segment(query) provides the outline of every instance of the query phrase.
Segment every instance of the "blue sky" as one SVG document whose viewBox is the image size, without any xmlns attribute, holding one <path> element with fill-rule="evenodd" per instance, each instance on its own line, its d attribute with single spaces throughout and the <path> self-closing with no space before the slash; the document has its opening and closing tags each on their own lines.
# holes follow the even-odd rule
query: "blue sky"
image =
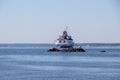
<svg viewBox="0 0 120 80">
<path fill-rule="evenodd" d="M 120 5 L 119 7 L 120 1 L 118 0 L 0 0 L 0 43 L 54 43 L 54 41 L 62 32 L 65 28 L 67 25 L 68 27 L 68 33 L 73 37 L 74 41 L 74 42 L 81 43 L 120 43 Z"/>
</svg>

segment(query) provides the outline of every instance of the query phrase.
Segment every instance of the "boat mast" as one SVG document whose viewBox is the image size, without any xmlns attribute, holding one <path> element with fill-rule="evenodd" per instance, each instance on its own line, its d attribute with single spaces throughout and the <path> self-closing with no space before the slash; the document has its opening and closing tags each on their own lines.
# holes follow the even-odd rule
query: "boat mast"
<svg viewBox="0 0 120 80">
<path fill-rule="evenodd" d="M 68 31 L 68 26 L 66 26 L 66 31 Z"/>
</svg>

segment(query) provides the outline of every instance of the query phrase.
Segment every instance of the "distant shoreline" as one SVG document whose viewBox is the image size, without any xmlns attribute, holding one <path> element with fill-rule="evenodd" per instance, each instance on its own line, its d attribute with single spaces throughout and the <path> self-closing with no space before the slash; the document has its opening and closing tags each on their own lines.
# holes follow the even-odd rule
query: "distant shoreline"
<svg viewBox="0 0 120 80">
<path fill-rule="evenodd" d="M 89 46 L 97 46 L 95 45 L 100 46 L 120 46 L 120 43 L 75 43 L 75 45 Z M 54 43 L 0 43 L 0 45 L 54 45 Z"/>
</svg>

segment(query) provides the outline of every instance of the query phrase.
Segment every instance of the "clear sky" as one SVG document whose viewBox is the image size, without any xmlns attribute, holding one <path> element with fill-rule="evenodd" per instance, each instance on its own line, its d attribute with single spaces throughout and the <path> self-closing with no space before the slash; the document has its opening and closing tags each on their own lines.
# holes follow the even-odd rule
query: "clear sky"
<svg viewBox="0 0 120 80">
<path fill-rule="evenodd" d="M 67 25 L 68 27 L 68 33 L 73 37 L 74 41 L 74 42 L 81 43 L 107 43 L 120 43 L 120 1 L 118 0 L 0 0 L 0 43 L 54 43 L 54 41 L 62 32 L 65 28 Z"/>
</svg>

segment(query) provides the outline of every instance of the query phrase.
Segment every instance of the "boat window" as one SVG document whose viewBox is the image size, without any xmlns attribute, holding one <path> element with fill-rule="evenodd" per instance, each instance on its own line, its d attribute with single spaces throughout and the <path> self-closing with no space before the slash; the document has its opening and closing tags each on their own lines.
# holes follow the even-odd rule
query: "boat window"
<svg viewBox="0 0 120 80">
<path fill-rule="evenodd" d="M 58 42 L 61 43 L 61 41 Z"/>
</svg>

